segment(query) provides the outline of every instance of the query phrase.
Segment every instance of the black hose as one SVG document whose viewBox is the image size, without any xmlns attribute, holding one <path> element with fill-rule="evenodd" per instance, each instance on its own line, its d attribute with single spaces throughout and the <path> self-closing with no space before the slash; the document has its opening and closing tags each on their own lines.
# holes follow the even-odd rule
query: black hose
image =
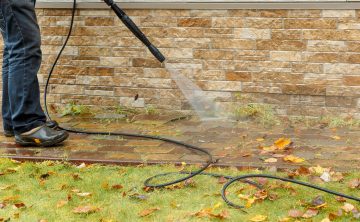
<svg viewBox="0 0 360 222">
<path fill-rule="evenodd" d="M 229 186 L 238 181 L 242 181 L 250 184 L 260 189 L 261 186 L 247 178 L 269 178 L 284 181 L 319 190 L 331 194 L 352 200 L 360 202 L 360 198 L 355 197 L 334 191 L 314 185 L 300 181 L 280 177 L 264 174 L 251 174 L 234 177 L 225 175 L 204 172 L 214 161 L 212 154 L 208 151 L 202 148 L 182 142 L 162 137 L 146 135 L 126 133 L 97 132 L 76 130 L 64 128 L 59 126 L 60 129 L 65 130 L 71 133 L 76 133 L 92 135 L 98 135 L 121 136 L 158 140 L 178 145 L 192 151 L 197 151 L 207 156 L 207 161 L 200 169 L 193 172 L 174 172 L 159 174 L 149 178 L 144 183 L 144 185 L 151 188 L 162 188 L 182 182 L 198 175 L 205 175 L 215 177 L 223 177 L 229 180 L 222 188 L 221 193 L 223 200 L 230 206 L 241 209 L 245 207 L 232 203 L 226 196 L 226 191 Z M 71 37 L 77 5 L 75 0 L 73 2 L 73 3 L 70 27 L 66 39 L 53 64 L 49 72 L 45 87 L 44 96 L 44 103 L 46 116 L 51 122 L 51 118 L 48 112 L 47 103 L 47 94 L 48 88 L 52 74 L 62 53 L 66 46 L 70 37 Z M 153 184 L 150 182 L 154 179 L 171 175 L 176 175 L 179 174 L 183 174 L 188 175 L 178 179 L 165 183 L 157 184 Z"/>
</svg>

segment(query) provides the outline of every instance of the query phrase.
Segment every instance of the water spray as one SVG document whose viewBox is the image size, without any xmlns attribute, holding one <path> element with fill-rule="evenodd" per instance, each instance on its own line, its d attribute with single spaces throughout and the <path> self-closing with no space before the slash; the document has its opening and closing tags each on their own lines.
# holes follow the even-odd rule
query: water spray
<svg viewBox="0 0 360 222">
<path fill-rule="evenodd" d="M 221 191 L 222 198 L 229 206 L 240 209 L 245 208 L 228 200 L 226 191 L 229 186 L 238 181 L 244 182 L 252 185 L 261 190 L 261 186 L 255 182 L 248 179 L 253 178 L 259 178 L 257 177 L 279 180 L 292 183 L 311 188 L 331 194 L 359 202 L 360 202 L 360 198 L 348 195 L 334 191 L 311 184 L 300 181 L 264 174 L 250 174 L 234 177 L 225 175 L 215 174 L 204 172 L 207 168 L 216 162 L 213 157 L 213 156 L 208 150 L 189 144 L 179 141 L 167 138 L 156 136 L 136 134 L 126 133 L 118 133 L 83 131 L 64 128 L 60 126 L 54 121 L 52 121 L 47 109 L 47 91 L 53 71 L 54 70 L 61 55 L 72 33 L 76 8 L 76 0 L 73 1 L 72 13 L 69 31 L 65 41 L 56 58 L 49 72 L 44 91 L 44 99 L 45 113 L 49 120 L 60 129 L 65 130 L 71 133 L 76 133 L 92 135 L 123 136 L 137 138 L 158 140 L 178 145 L 192 151 L 204 154 L 207 158 L 206 162 L 200 169 L 190 172 L 172 172 L 159 174 L 149 178 L 144 183 L 144 185 L 151 188 L 162 188 L 183 182 L 198 175 L 205 175 L 218 178 L 223 177 L 229 180 L 223 187 Z M 151 52 L 161 63 L 165 61 L 165 57 L 161 53 L 147 38 L 130 18 L 126 15 L 124 11 L 117 6 L 112 0 L 104 0 L 107 5 L 109 5 L 119 18 L 130 30 L 134 35 L 146 45 Z M 162 183 L 157 183 L 153 182 L 155 179 L 171 177 L 173 175 L 184 175 L 181 178 Z M 180 74 L 175 76 L 178 84 L 185 84 L 182 88 L 187 89 L 191 91 L 192 87 L 186 87 L 187 84 L 190 84 L 184 76 L 182 78 Z"/>
</svg>

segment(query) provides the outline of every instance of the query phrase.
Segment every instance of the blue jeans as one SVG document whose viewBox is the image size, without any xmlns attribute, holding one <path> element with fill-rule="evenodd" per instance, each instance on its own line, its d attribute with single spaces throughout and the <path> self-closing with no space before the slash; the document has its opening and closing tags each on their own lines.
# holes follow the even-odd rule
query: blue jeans
<svg viewBox="0 0 360 222">
<path fill-rule="evenodd" d="M 37 22 L 35 11 L 35 0 L 0 0 L 0 27 L 4 42 L 4 47 L 2 73 L 3 84 L 2 103 L 2 114 L 4 130 L 10 131 L 14 131 L 15 135 L 25 132 L 42 125 L 46 122 L 46 117 L 41 107 L 39 86 L 37 74 L 41 64 L 42 55 L 40 47 L 41 43 L 40 31 Z"/>
</svg>

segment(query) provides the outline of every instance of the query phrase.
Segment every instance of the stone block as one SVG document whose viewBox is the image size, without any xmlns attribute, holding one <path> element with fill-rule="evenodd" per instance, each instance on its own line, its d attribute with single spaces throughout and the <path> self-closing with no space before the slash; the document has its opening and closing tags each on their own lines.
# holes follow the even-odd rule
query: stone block
<svg viewBox="0 0 360 222">
<path fill-rule="evenodd" d="M 301 52 L 293 51 L 271 51 L 270 54 L 270 59 L 276 61 L 300 61 L 302 60 L 302 56 Z"/>
</svg>

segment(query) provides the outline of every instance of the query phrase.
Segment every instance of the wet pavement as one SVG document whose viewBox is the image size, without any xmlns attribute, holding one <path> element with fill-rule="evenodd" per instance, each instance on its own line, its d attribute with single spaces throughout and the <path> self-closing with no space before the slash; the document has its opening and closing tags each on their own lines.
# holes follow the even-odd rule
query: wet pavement
<svg viewBox="0 0 360 222">
<path fill-rule="evenodd" d="M 80 130 L 111 132 L 124 132 L 166 137 L 204 148 L 211 152 L 217 161 L 215 165 L 243 167 L 263 167 L 294 168 L 300 165 L 311 166 L 333 167 L 339 170 L 360 170 L 360 129 L 334 129 L 319 127 L 310 128 L 302 126 L 285 126 L 265 127 L 251 121 L 240 122 L 234 121 L 213 121 L 201 122 L 193 118 L 184 118 L 180 116 L 169 115 L 154 118 L 145 116 L 135 118 L 130 121 L 110 118 L 88 118 L 70 117 L 56 118 L 62 126 Z M 74 134 L 62 145 L 52 148 L 21 147 L 16 145 L 13 138 L 7 138 L 0 134 L 0 156 L 23 160 L 57 160 L 77 162 L 93 162 L 123 164 L 156 163 L 203 163 L 207 157 L 196 152 L 187 150 L 183 147 L 162 141 L 120 136 Z M 278 138 L 289 138 L 292 142 L 285 150 L 264 151 L 264 147 L 272 146 Z M 283 156 L 292 155 L 304 159 L 302 163 L 285 162 Z M 267 163 L 270 157 L 273 161 Z"/>
</svg>

